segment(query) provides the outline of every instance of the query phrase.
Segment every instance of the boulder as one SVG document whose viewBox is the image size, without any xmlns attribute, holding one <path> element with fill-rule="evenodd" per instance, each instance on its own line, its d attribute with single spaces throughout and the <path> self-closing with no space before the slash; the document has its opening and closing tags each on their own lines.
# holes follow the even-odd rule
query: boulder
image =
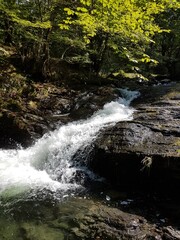
<svg viewBox="0 0 180 240">
<path fill-rule="evenodd" d="M 113 183 L 118 185 L 131 186 L 147 185 L 148 182 L 151 187 L 159 186 L 167 188 L 167 183 L 176 190 L 176 185 L 180 186 L 180 102 L 180 84 L 168 84 L 170 85 L 153 86 L 142 89 L 141 96 L 133 105 L 135 106 L 134 119 L 128 122 L 119 122 L 114 126 L 104 130 L 99 136 L 94 145 L 94 158 L 91 162 L 93 169 L 101 175 L 107 178 Z"/>
<path fill-rule="evenodd" d="M 119 208 L 107 203 L 103 203 L 99 200 L 77 197 L 74 198 L 68 198 L 60 203 L 54 203 L 54 206 L 50 206 L 49 203 L 39 202 L 36 201 L 34 208 L 30 207 L 27 211 L 28 200 L 23 207 L 10 210 L 12 216 L 19 221 L 15 224 L 13 220 L 8 222 L 2 218 L 0 229 L 0 235 L 1 239 L 16 239 L 50 240 L 68 239 L 71 240 L 120 240 L 118 239 L 127 240 L 178 240 L 180 235 L 178 229 L 172 226 L 161 226 L 152 221 L 149 221 L 144 217 L 138 214 L 124 212 Z M 32 198 L 30 203 L 32 207 Z M 34 219 L 31 219 L 32 215 Z"/>
<path fill-rule="evenodd" d="M 122 211 L 116 208 L 110 207 L 99 202 L 94 202 L 90 200 L 84 200 L 84 204 L 81 200 L 81 206 L 84 210 L 84 213 L 78 212 L 74 217 L 74 222 L 76 223 L 76 227 L 72 228 L 72 232 L 79 238 L 76 239 L 97 239 L 95 240 L 103 239 L 116 240 L 120 239 L 124 240 L 137 239 L 135 240 L 142 239 L 153 239 L 151 240 L 161 239 L 161 231 L 153 224 L 149 224 L 146 219 L 140 216 L 134 214 L 130 214 Z"/>
<path fill-rule="evenodd" d="M 163 235 L 162 228 L 158 228 L 156 224 L 148 222 L 144 217 L 134 214 L 124 212 L 117 208 L 104 204 L 100 201 L 88 199 L 84 199 L 80 197 L 81 198 L 70 199 L 63 203 L 59 207 L 56 207 L 56 218 L 46 222 L 46 228 L 48 227 L 52 229 L 59 230 L 59 232 L 63 231 L 65 234 L 67 239 L 86 240 L 84 239 L 93 240 L 107 239 L 110 240 L 120 240 L 118 239 L 127 240 L 135 239 L 138 240 L 148 239 L 155 240 L 162 240 L 161 236 Z M 175 232 L 177 230 L 172 227 L 169 227 Z M 168 233 L 166 228 L 164 231 Z"/>
</svg>

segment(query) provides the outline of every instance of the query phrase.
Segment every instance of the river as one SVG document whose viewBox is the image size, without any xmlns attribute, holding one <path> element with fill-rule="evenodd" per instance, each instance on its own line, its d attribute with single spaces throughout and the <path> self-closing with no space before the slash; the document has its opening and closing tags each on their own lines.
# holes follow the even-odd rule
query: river
<svg viewBox="0 0 180 240">
<path fill-rule="evenodd" d="M 134 109 L 129 106 L 131 101 L 140 94 L 135 91 L 120 90 L 125 98 L 120 98 L 115 101 L 105 104 L 103 108 L 93 114 L 90 118 L 64 125 L 38 139 L 33 145 L 25 149 L 21 148 L 6 150 L 0 149 L 0 239 L 10 240 L 13 239 L 39 239 L 40 233 L 44 228 L 36 223 L 39 215 L 39 220 L 43 223 L 43 214 L 51 216 L 51 212 L 55 203 L 61 203 L 62 209 L 64 203 L 68 197 L 76 196 L 76 194 L 85 190 L 84 182 L 88 179 L 95 181 L 101 181 L 102 179 L 91 171 L 84 160 L 88 155 L 87 147 L 97 138 L 99 132 L 104 128 L 121 121 L 127 121 L 132 120 Z M 36 225 L 34 232 L 40 232 L 38 236 L 34 233 L 34 237 L 28 237 L 21 232 L 22 224 L 32 223 Z M 52 240 L 59 239 L 64 239 L 64 232 L 54 233 L 50 237 L 52 229 L 46 234 L 46 238 L 40 238 Z M 75 161 L 74 156 L 81 152 L 79 159 L 84 161 Z M 69 206 L 70 213 L 76 210 Z M 44 208 L 44 213 L 41 212 Z"/>
</svg>

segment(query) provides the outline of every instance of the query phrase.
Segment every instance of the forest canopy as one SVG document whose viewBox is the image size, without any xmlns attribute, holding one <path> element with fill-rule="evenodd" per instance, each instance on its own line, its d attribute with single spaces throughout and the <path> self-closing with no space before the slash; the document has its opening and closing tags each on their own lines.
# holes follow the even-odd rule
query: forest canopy
<svg viewBox="0 0 180 240">
<path fill-rule="evenodd" d="M 158 73 L 170 75 L 172 78 L 179 74 L 177 71 L 180 57 L 179 35 L 180 31 L 180 1 L 172 0 L 69 0 L 0 0 L 0 7 L 1 17 L 0 27 L 1 43 L 15 47 L 25 67 L 39 73 L 44 75 L 45 78 L 51 78 L 55 77 L 52 69 L 52 65 L 62 62 L 73 65 L 74 69 L 86 72 L 83 78 L 91 78 L 97 76 L 105 77 L 110 77 L 126 76 L 130 73 L 143 79 L 148 78 L 150 73 L 154 74 Z"/>
</svg>

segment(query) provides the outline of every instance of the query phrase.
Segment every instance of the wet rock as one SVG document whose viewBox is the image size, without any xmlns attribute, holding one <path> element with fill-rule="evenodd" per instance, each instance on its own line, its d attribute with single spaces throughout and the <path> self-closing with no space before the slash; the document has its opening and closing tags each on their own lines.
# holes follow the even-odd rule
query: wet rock
<svg viewBox="0 0 180 240">
<path fill-rule="evenodd" d="M 30 223 L 23 223 L 20 229 L 20 235 L 23 237 L 19 239 L 36 240 L 51 240 L 49 239 L 55 240 L 64 239 L 64 236 L 62 232 L 60 232 L 57 230 L 49 228 L 47 225 L 43 224 L 37 225 Z"/>
<path fill-rule="evenodd" d="M 24 125 L 22 124 L 20 125 L 14 115 L 10 114 L 7 112 L 3 112 L 0 117 L 0 131 L 1 135 L 0 140 L 0 147 L 17 147 L 17 144 L 21 144 L 23 147 L 27 140 L 28 138 L 30 142 L 31 136 L 26 129 L 23 129 Z"/>
<path fill-rule="evenodd" d="M 180 87 L 179 83 L 174 85 L 162 86 L 158 90 L 153 87 L 153 91 L 149 88 L 148 94 L 146 95 L 147 91 L 144 91 L 141 97 L 141 102 L 137 99 L 136 105 L 136 110 L 134 114 L 134 119 L 129 122 L 121 122 L 101 133 L 99 137 L 95 142 L 95 160 L 91 162 L 93 168 L 102 175 L 118 185 L 123 185 L 134 186 L 150 184 L 151 186 L 160 185 L 167 189 L 169 184 L 171 190 L 172 186 L 175 190 L 180 184 L 180 151 L 179 153 L 180 145 L 180 94 L 179 96 Z M 145 97 L 147 103 L 143 104 L 142 101 Z M 152 101 L 154 95 L 156 98 Z"/>
<path fill-rule="evenodd" d="M 4 76 L 8 74 L 7 71 L 3 73 L 4 79 L 9 78 L 9 82 L 8 91 L 4 91 L 3 87 L 7 88 L 6 81 L 0 91 L 1 98 L 0 103 L 1 112 L 0 119 L 1 126 L 0 127 L 1 132 L 0 141 L 0 147 L 4 148 L 15 147 L 19 144 L 23 146 L 27 146 L 46 133 L 55 129 L 58 127 L 71 121 L 78 120 L 86 118 L 102 107 L 107 102 L 118 97 L 113 87 L 92 87 L 73 89 L 66 86 L 56 86 L 50 83 L 31 83 L 27 86 L 27 79 L 21 75 L 14 76 L 16 83 L 13 92 L 11 90 L 13 82 L 10 75 Z M 24 88 L 20 84 L 20 82 L 25 82 Z M 12 72 L 16 72 L 15 68 Z"/>
<path fill-rule="evenodd" d="M 170 226 L 166 227 L 164 227 L 163 230 L 164 235 L 163 233 L 163 239 L 168 240 L 180 240 L 180 231 L 174 229 Z"/>
<path fill-rule="evenodd" d="M 130 214 L 123 212 L 117 208 L 109 207 L 100 203 L 85 199 L 79 199 L 70 202 L 71 205 L 81 205 L 82 209 L 80 211 L 76 211 L 73 217 L 74 224 L 75 222 L 77 227 L 73 227 L 72 230 L 73 234 L 77 237 L 76 239 L 110 239 L 116 240 L 121 239 L 138 239 L 162 239 L 159 231 L 153 224 L 149 224 L 146 219 L 137 215 Z"/>
<path fill-rule="evenodd" d="M 95 85 L 87 86 L 84 82 L 85 78 L 81 83 L 81 78 L 84 73 L 82 73 L 80 68 L 76 73 L 77 68 L 76 64 L 68 64 L 67 62 L 56 59 L 51 59 L 46 62 L 44 71 L 47 82 L 39 82 L 32 79 L 30 75 L 27 75 L 23 72 L 19 72 L 14 61 L 15 53 L 15 49 L 8 47 L 5 48 L 0 45 L 0 56 L 2 56 L 4 60 L 0 66 L 1 73 L 0 76 L 0 107 L 1 111 L 0 118 L 0 128 L 1 132 L 0 139 L 0 148 L 7 148 L 16 147 L 17 145 L 28 146 L 38 138 L 49 131 L 56 129 L 59 126 L 68 122 L 86 118 L 102 107 L 105 103 L 117 97 L 113 86 L 109 85 L 102 87 Z M 69 79 L 72 84 L 68 84 L 69 81 L 65 81 Z M 73 81 L 75 77 L 78 81 Z"/>
<path fill-rule="evenodd" d="M 99 200 L 93 199 L 89 199 L 87 196 L 74 198 L 67 195 L 66 196 L 63 201 L 57 202 L 52 205 L 47 202 L 42 201 L 38 202 L 35 200 L 34 205 L 32 198 L 29 203 L 25 200 L 22 207 L 18 202 L 15 209 L 11 208 L 8 213 L 8 222 L 4 220 L 3 215 L 0 215 L 0 237 L 3 239 L 13 240 L 11 239 L 28 240 L 57 240 L 61 239 L 78 240 L 93 240 L 97 239 L 120 240 L 118 239 L 127 240 L 179 240 L 179 231 L 171 226 L 166 227 L 163 225 L 160 226 L 153 221 L 149 221 L 140 214 L 128 213 L 123 211 L 119 208 L 116 208 L 111 205 L 112 203 L 108 202 L 108 205 Z"/>
<path fill-rule="evenodd" d="M 73 109 L 71 110 L 70 117 L 74 119 L 75 120 L 77 120 L 89 117 L 95 112 L 99 110 L 101 108 L 108 102 L 109 102 L 118 98 L 118 94 L 115 90 L 114 87 L 110 86 L 99 87 L 95 86 L 97 87 L 91 87 L 86 91 L 78 95 L 78 96 L 75 100 L 75 104 Z"/>
</svg>

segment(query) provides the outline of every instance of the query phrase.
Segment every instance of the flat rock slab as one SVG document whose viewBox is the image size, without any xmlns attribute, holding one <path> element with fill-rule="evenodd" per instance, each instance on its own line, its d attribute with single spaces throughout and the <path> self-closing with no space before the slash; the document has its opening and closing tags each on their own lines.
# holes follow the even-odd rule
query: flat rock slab
<svg viewBox="0 0 180 240">
<path fill-rule="evenodd" d="M 146 89 L 142 89 L 141 97 L 134 103 L 136 110 L 134 113 L 134 120 L 127 122 L 120 122 L 113 127 L 107 129 L 101 133 L 95 144 L 95 159 L 92 165 L 104 176 L 106 176 L 111 179 L 112 176 L 114 182 L 124 181 L 129 181 L 126 175 L 131 175 L 140 178 L 146 174 L 143 173 L 147 172 L 148 178 L 152 177 L 156 179 L 160 176 L 160 180 L 167 178 L 168 181 L 172 179 L 180 181 L 180 83 L 164 86 L 150 87 Z M 146 103 L 142 103 L 144 98 Z"/>
</svg>

